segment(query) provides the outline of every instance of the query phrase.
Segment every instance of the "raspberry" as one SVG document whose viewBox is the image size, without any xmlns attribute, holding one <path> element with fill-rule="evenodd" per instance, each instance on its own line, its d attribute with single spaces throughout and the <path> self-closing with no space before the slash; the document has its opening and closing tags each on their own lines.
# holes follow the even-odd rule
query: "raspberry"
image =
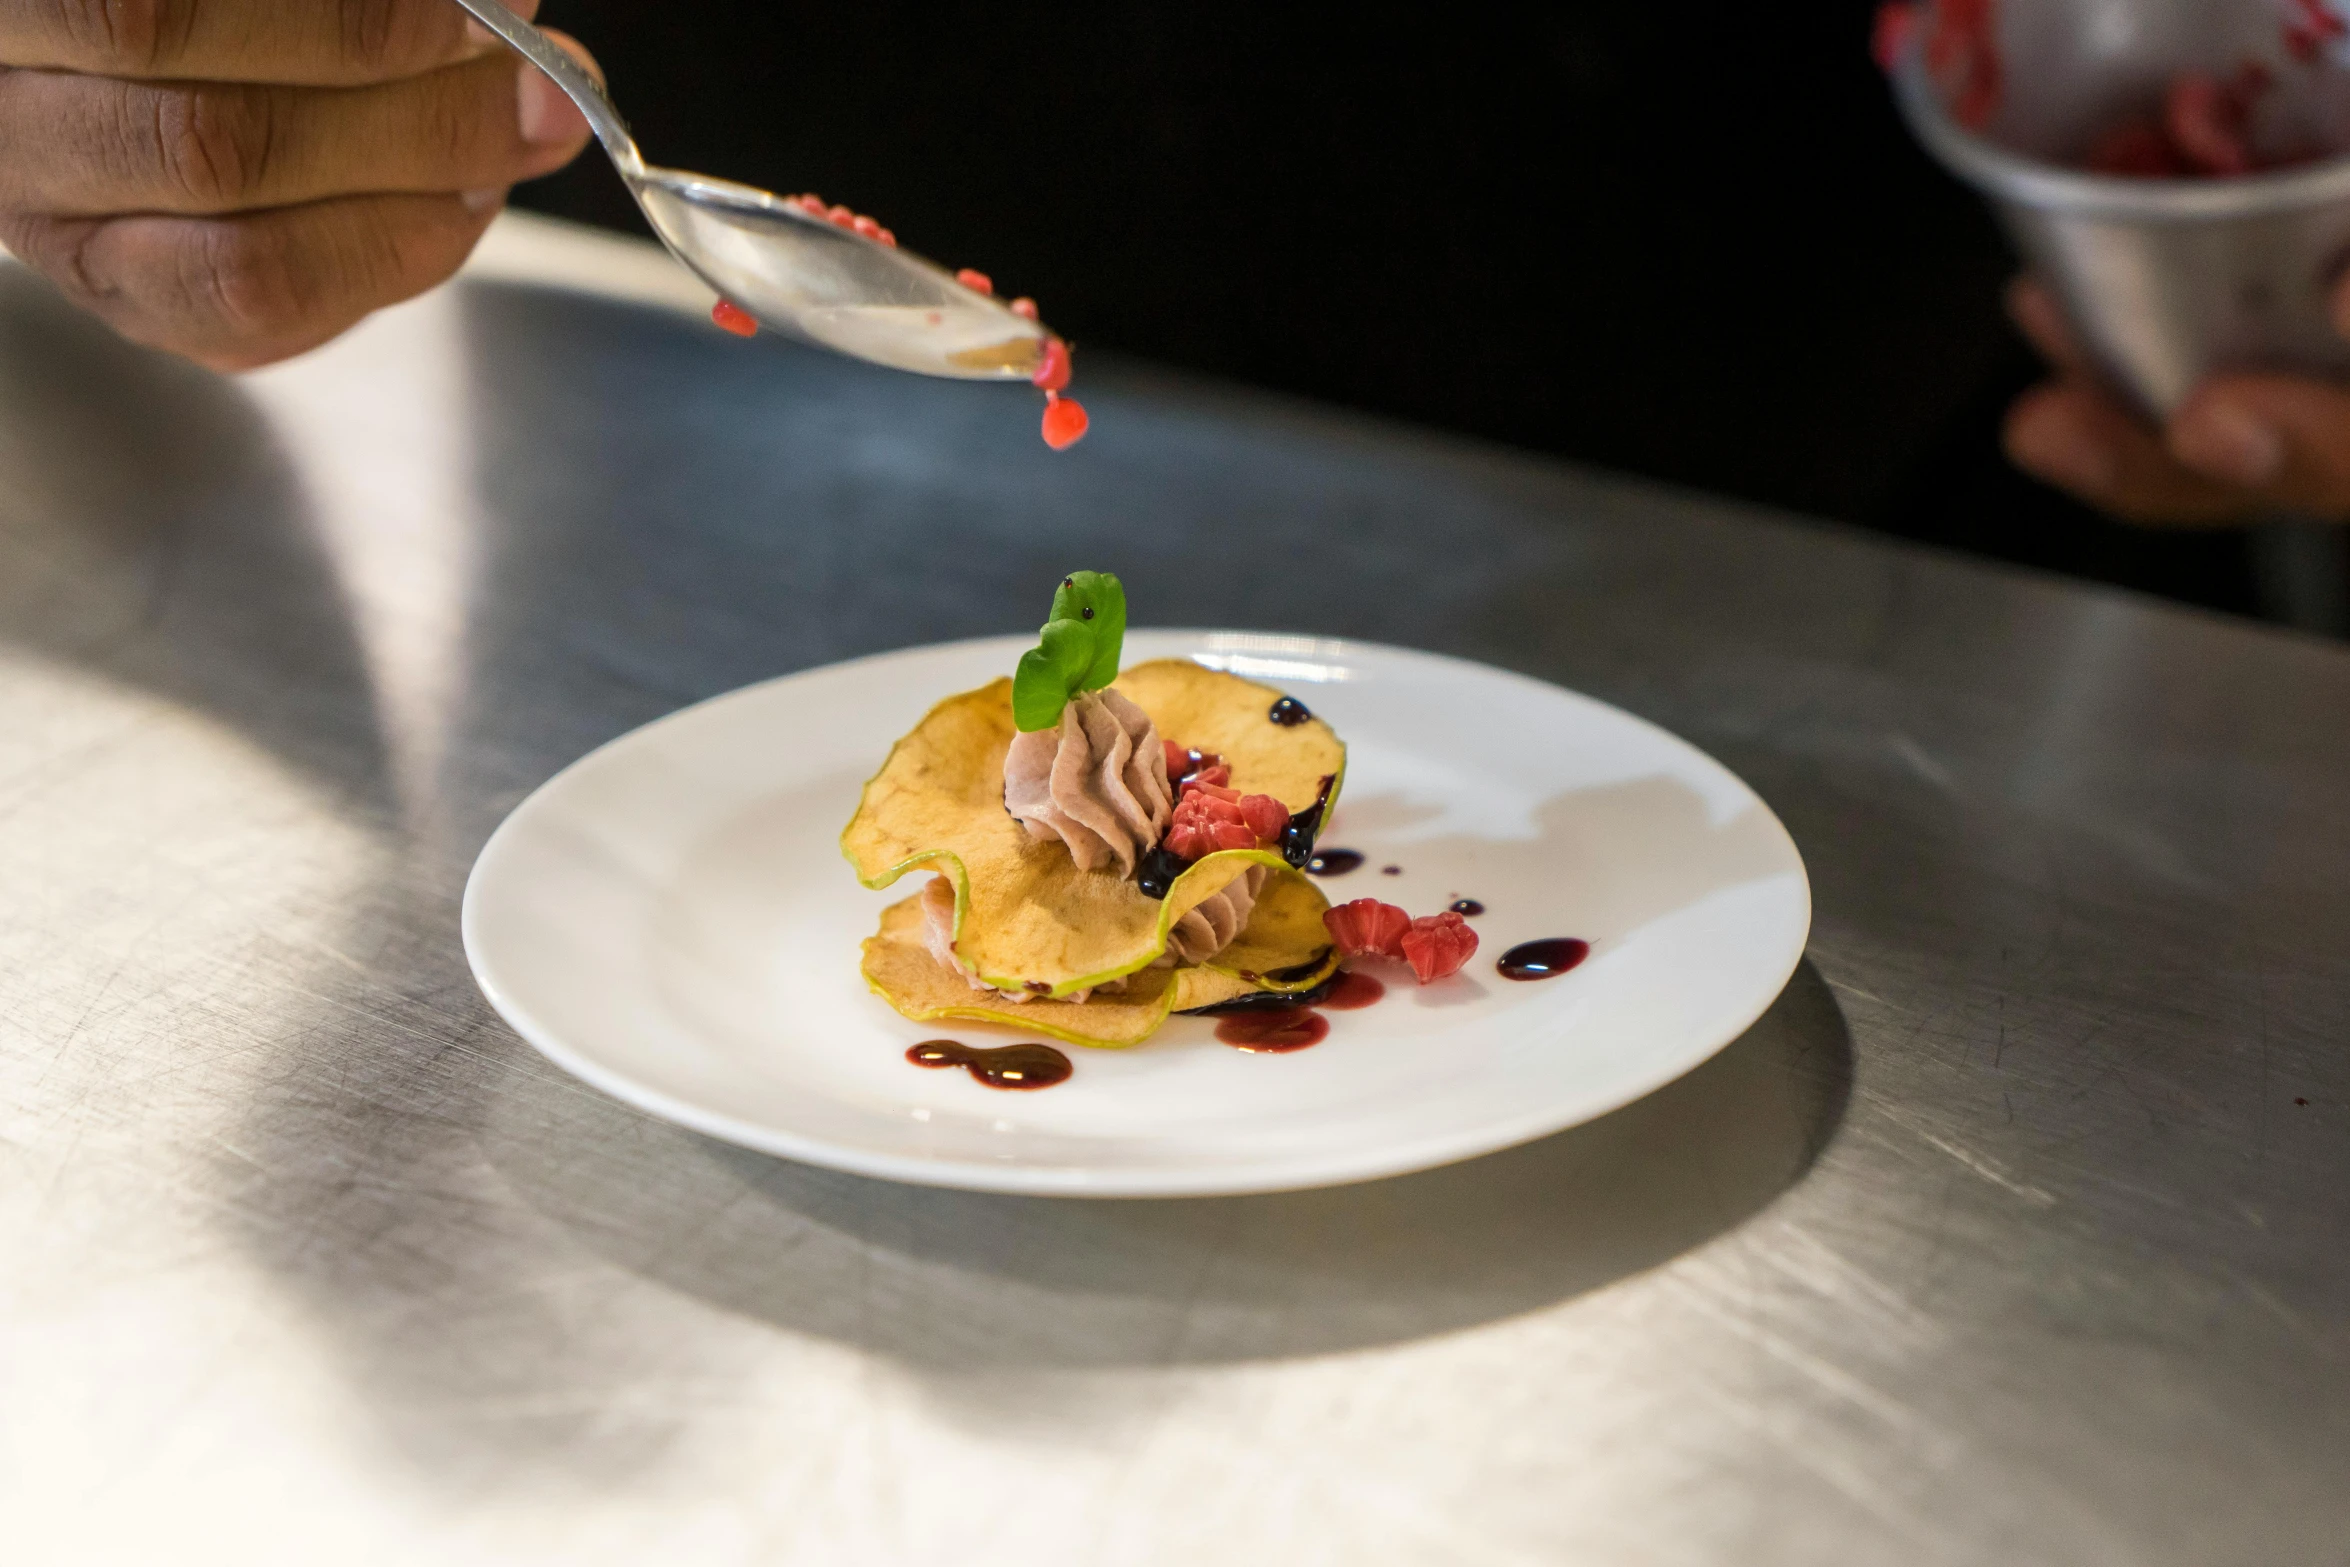
<svg viewBox="0 0 2350 1567">
<path fill-rule="evenodd" d="M 858 234 L 869 239 L 877 240 L 881 232 L 881 226 L 877 221 L 866 215 L 859 215 L 854 218 L 851 226 Z"/>
<path fill-rule="evenodd" d="M 1255 834 L 1260 844 L 1277 843 L 1290 820 L 1290 812 L 1279 800 L 1269 795 L 1253 794 L 1243 796 L 1238 803 L 1244 821 Z"/>
<path fill-rule="evenodd" d="M 1039 311 L 1035 301 L 1031 298 L 1023 296 L 1011 301 L 1009 307 L 1013 312 L 1031 320 L 1039 319 Z"/>
<path fill-rule="evenodd" d="M 856 214 L 844 205 L 835 204 L 826 211 L 825 216 L 834 225 L 845 228 L 854 228 Z"/>
<path fill-rule="evenodd" d="M 1218 850 L 1253 849 L 1259 844 L 1235 800 L 1221 798 L 1206 790 L 1187 790 L 1174 809 L 1165 841 L 1168 851 L 1181 859 L 1195 860 Z"/>
<path fill-rule="evenodd" d="M 980 294 L 993 296 L 992 280 L 985 274 L 971 268 L 964 268 L 956 273 L 956 281 L 964 287 Z"/>
<path fill-rule="evenodd" d="M 1086 433 L 1089 420 L 1084 408 L 1075 400 L 1052 395 L 1042 417 L 1042 436 L 1047 446 L 1059 452 L 1074 444 Z"/>
<path fill-rule="evenodd" d="M 1040 363 L 1031 378 L 1034 385 L 1049 392 L 1060 392 L 1066 388 L 1071 378 L 1072 368 L 1068 345 L 1061 339 L 1054 335 L 1045 340 Z"/>
<path fill-rule="evenodd" d="M 1457 972 L 1477 949 L 1478 936 L 1460 914 L 1448 910 L 1411 921 L 1399 940 L 1400 955 L 1411 965 L 1419 982 L 1424 985 Z"/>
<path fill-rule="evenodd" d="M 888 248 L 896 248 L 898 243 L 897 238 L 892 230 L 881 226 L 873 237 L 879 243 Z"/>
<path fill-rule="evenodd" d="M 1237 807 L 1242 797 L 1239 791 L 1228 786 L 1224 779 L 1210 776 L 1196 775 L 1184 782 L 1182 793 L 1186 795 L 1196 792 Z M 1219 768 L 1215 771 L 1228 773 L 1228 769 Z"/>
<path fill-rule="evenodd" d="M 716 325 L 729 332 L 746 338 L 755 335 L 758 329 L 758 323 L 754 317 L 729 301 L 720 298 L 714 305 L 711 312 L 712 319 Z"/>
<path fill-rule="evenodd" d="M 804 211 L 817 218 L 824 218 L 827 214 L 827 206 L 820 197 L 811 192 L 793 199 L 797 205 Z"/>
<path fill-rule="evenodd" d="M 1326 909 L 1322 920 L 1343 957 L 1381 956 L 1403 958 L 1401 940 L 1412 925 L 1411 918 L 1403 908 L 1371 898 L 1362 898 Z"/>
<path fill-rule="evenodd" d="M 1223 788 L 1229 785 L 1231 774 L 1230 767 L 1218 758 L 1210 756 L 1188 782 L 1200 785 Z"/>
</svg>

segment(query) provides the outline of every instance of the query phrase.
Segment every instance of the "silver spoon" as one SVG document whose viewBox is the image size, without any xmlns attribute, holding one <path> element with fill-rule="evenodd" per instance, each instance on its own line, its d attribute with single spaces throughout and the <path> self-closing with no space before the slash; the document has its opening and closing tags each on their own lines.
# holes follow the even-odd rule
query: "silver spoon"
<svg viewBox="0 0 2350 1567">
<path fill-rule="evenodd" d="M 551 79 L 579 108 L 652 227 L 673 254 L 725 298 L 765 325 L 869 362 L 917 373 L 965 379 L 1026 380 L 1040 364 L 1049 329 L 910 252 L 857 234 L 764 190 L 699 174 L 648 166 L 602 86 L 569 53 L 497 0 L 456 1 Z"/>
</svg>

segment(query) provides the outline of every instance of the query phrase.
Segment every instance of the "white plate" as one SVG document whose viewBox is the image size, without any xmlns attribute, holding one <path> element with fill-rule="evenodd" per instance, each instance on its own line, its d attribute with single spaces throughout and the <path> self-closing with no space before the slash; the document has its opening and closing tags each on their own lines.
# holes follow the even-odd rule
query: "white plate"
<svg viewBox="0 0 2350 1567">
<path fill-rule="evenodd" d="M 1116 1051 L 1071 1047 L 1073 1078 L 1045 1091 L 1007 1092 L 905 1060 L 908 1045 L 942 1035 L 999 1044 L 1015 1030 L 906 1021 L 866 990 L 858 945 L 919 877 L 877 894 L 859 886 L 836 846 L 864 781 L 933 702 L 1009 671 L 1027 640 L 1005 638 L 910 650 L 771 680 L 680 711 L 598 748 L 528 797 L 485 845 L 465 892 L 462 934 L 475 975 L 495 1009 L 554 1063 L 636 1107 L 714 1136 L 795 1159 L 894 1180 L 997 1191 L 1112 1196 L 1232 1194 L 1344 1183 L 1430 1167 L 1527 1141 L 1620 1107 L 1688 1071 L 1745 1030 L 1781 990 L 1804 950 L 1811 904 L 1802 860 L 1778 819 L 1734 774 L 1675 736 L 1588 697 L 1482 665 L 1384 646 L 1236 633 L 1133 632 L 1127 660 L 1187 655 L 1296 693 L 1350 745 L 1345 796 L 1321 843 L 1365 852 L 1363 868 L 1322 884 L 1334 901 L 1371 894 L 1426 914 L 1462 896 L 1483 901 L 1480 951 L 1459 977 L 1422 989 L 1392 968 L 1385 1002 L 1332 1015 L 1328 1040 L 1290 1055 L 1247 1054 L 1215 1041 L 1213 1020 L 1177 1017 L 1143 1046 Z M 1513 943 L 1551 935 L 1591 940 L 1591 958 L 1565 976 L 1528 983 L 1501 979 L 1492 961 Z"/>
</svg>

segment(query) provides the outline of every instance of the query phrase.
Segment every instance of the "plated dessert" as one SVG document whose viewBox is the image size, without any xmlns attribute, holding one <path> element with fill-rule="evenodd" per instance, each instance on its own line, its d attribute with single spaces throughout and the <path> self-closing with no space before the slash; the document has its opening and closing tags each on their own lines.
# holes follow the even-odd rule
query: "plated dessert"
<svg viewBox="0 0 2350 1567">
<path fill-rule="evenodd" d="M 925 871 L 922 890 L 885 911 L 879 932 L 864 944 L 863 976 L 904 1016 L 1002 1022 L 1078 1044 L 1121 1047 L 1147 1039 L 1171 1013 L 1308 993 L 1332 978 L 1342 953 L 1323 919 L 1330 904 L 1306 873 L 1318 831 L 1343 786 L 1346 747 L 1325 723 L 1280 691 L 1184 659 L 1162 659 L 1119 670 L 1127 614 L 1122 586 L 1113 575 L 1081 571 L 1062 580 L 1039 638 L 1011 675 L 940 701 L 892 750 L 841 838 L 859 880 L 876 889 Z"/>
</svg>

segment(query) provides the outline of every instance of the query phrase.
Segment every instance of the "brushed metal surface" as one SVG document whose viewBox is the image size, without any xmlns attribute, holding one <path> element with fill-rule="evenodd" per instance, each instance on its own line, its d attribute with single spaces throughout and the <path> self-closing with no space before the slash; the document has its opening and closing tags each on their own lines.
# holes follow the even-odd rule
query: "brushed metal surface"
<svg viewBox="0 0 2350 1567">
<path fill-rule="evenodd" d="M 1058 459 L 1035 440 L 1033 399 L 889 375 L 780 344 L 742 344 L 658 308 L 480 278 L 415 302 L 298 363 L 230 382 L 120 346 L 12 268 L 0 282 L 0 1494 L 10 1562 L 1411 1563 L 2266 1563 L 2350 1561 L 2350 654 L 2309 640 L 1897 548 L 1751 510 L 1097 361 L 1083 373 L 1095 434 Z M 474 849 L 514 800 L 580 751 L 685 701 L 848 654 L 1033 625 L 1036 585 L 1077 561 L 1116 567 L 1167 617 L 1370 637 L 1487 659 L 1584 689 L 1676 728 L 1750 778 L 1801 842 L 1818 896 L 1811 957 L 1762 1024 L 1688 1079 L 1590 1127 L 1453 1169 L 1341 1191 L 1226 1201 L 1084 1204 L 905 1189 L 761 1159 L 642 1118 L 553 1072 L 491 1017 L 458 955 L 455 898 Z M 504 274 L 648 279 L 640 250 L 510 222 Z"/>
</svg>

